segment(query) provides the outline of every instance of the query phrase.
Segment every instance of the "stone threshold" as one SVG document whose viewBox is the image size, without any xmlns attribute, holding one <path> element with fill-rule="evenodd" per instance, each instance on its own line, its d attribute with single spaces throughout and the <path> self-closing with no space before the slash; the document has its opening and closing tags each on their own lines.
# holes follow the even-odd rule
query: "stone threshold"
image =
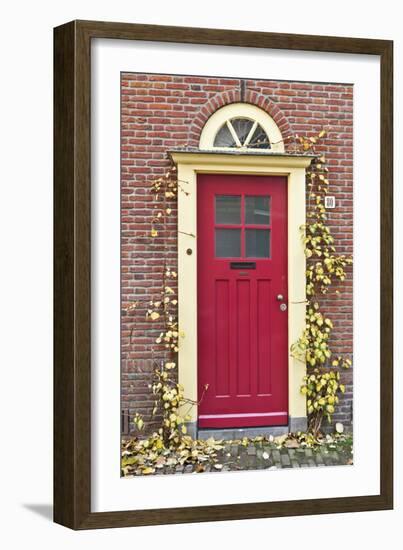
<svg viewBox="0 0 403 550">
<path fill-rule="evenodd" d="M 197 429 L 197 438 L 205 440 L 212 437 L 217 440 L 240 440 L 245 437 L 252 438 L 260 436 L 271 436 L 275 437 L 290 433 L 289 432 L 289 425 L 284 426 L 257 427 L 239 428 L 233 428 L 217 429 L 213 428 L 205 429 Z"/>
</svg>

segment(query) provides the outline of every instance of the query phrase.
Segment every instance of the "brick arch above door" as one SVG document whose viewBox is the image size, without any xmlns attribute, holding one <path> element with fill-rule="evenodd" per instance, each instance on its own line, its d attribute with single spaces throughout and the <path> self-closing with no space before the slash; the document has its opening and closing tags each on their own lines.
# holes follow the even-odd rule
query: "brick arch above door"
<svg viewBox="0 0 403 550">
<path fill-rule="evenodd" d="M 188 145 L 191 147 L 198 147 L 201 133 L 207 121 L 216 111 L 225 106 L 234 103 L 248 103 L 256 106 L 263 110 L 272 117 L 279 129 L 284 139 L 288 137 L 292 134 L 291 126 L 283 112 L 271 98 L 265 95 L 246 88 L 243 99 L 241 93 L 240 89 L 233 89 L 218 93 L 209 99 L 200 109 L 198 113 L 194 117 L 190 128 Z"/>
<path fill-rule="evenodd" d="M 272 117 L 264 110 L 252 104 L 243 102 L 237 102 L 225 106 L 216 111 L 207 121 L 201 132 L 199 146 L 201 150 L 216 150 L 232 152 L 236 149 L 243 152 L 250 151 L 285 153 L 283 135 Z M 257 141 L 253 143 L 254 135 Z"/>
</svg>

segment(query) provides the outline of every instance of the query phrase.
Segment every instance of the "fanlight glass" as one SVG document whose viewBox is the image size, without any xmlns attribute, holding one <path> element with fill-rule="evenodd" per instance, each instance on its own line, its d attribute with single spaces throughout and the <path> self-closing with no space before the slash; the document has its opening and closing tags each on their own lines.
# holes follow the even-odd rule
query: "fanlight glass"
<svg viewBox="0 0 403 550">
<path fill-rule="evenodd" d="M 216 135 L 214 142 L 214 147 L 244 148 L 255 149 L 270 149 L 271 147 L 269 138 L 265 131 L 259 123 L 250 119 L 241 117 L 237 117 L 225 122 Z"/>
</svg>

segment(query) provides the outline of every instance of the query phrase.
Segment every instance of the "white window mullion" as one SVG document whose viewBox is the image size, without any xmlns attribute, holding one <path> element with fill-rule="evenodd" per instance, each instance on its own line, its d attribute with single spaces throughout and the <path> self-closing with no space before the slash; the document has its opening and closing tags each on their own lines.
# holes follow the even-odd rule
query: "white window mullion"
<svg viewBox="0 0 403 550">
<path fill-rule="evenodd" d="M 227 120 L 226 124 L 231 133 L 232 136 L 238 147 L 242 147 L 242 145 L 231 123 L 231 121 Z"/>
<path fill-rule="evenodd" d="M 243 147 L 247 147 L 253 135 L 258 124 L 259 123 L 255 120 L 249 133 L 243 145 L 245 146 Z"/>
</svg>

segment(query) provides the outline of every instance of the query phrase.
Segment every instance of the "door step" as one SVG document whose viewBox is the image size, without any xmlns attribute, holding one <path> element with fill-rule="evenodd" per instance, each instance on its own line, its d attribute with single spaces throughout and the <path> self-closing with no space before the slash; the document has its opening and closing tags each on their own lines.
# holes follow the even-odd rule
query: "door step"
<svg viewBox="0 0 403 550">
<path fill-rule="evenodd" d="M 208 429 L 199 429 L 197 432 L 197 439 L 207 439 L 211 437 L 218 440 L 222 439 L 227 440 L 232 440 L 241 439 L 245 437 L 251 438 L 261 436 L 268 436 L 272 435 L 274 437 L 283 435 L 289 433 L 289 425 L 284 426 L 257 427 L 245 428 L 236 428 L 214 429 L 216 428 Z"/>
</svg>

